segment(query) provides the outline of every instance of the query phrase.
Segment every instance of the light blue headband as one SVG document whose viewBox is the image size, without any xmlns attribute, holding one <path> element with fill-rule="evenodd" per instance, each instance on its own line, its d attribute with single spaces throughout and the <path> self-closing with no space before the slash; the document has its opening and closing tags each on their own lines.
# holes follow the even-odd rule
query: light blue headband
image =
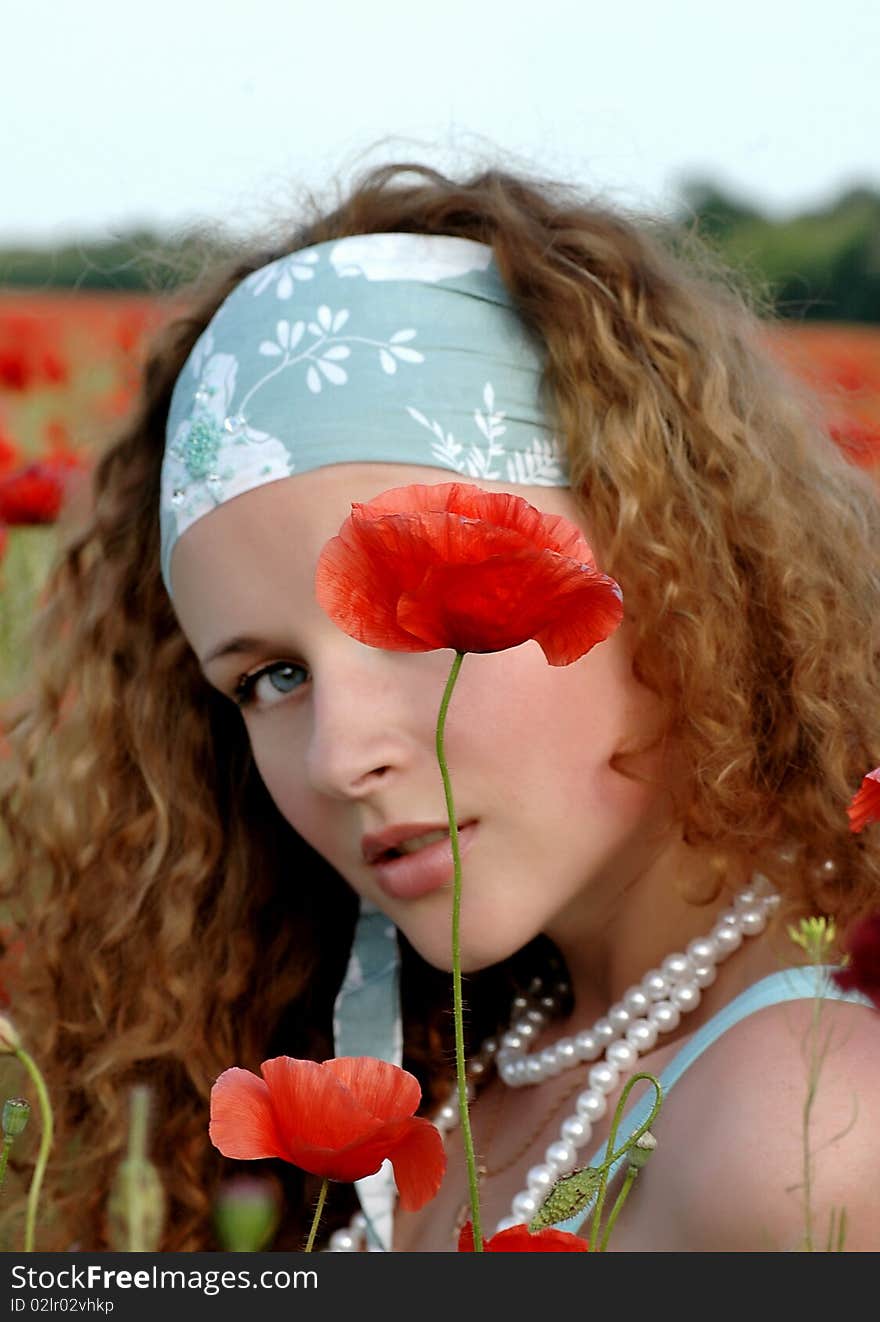
<svg viewBox="0 0 880 1322">
<path fill-rule="evenodd" d="M 231 292 L 194 346 L 172 392 L 161 478 L 161 571 L 170 597 L 170 561 L 175 542 L 192 523 L 236 495 L 291 475 L 342 462 L 395 462 L 447 469 L 479 481 L 501 480 L 509 484 L 568 486 L 564 449 L 554 437 L 540 400 L 543 357 L 515 310 L 488 246 L 458 237 L 373 233 L 331 241 L 293 253 L 254 272 Z M 375 906 L 362 902 L 346 974 L 334 1004 L 334 1054 L 372 1055 L 399 1065 L 403 1055 L 396 928 Z M 356 1182 L 371 1248 L 389 1248 L 392 1240 L 393 1174 L 387 1161 L 379 1172 Z"/>
<path fill-rule="evenodd" d="M 228 296 L 194 346 L 174 386 L 168 418 L 160 497 L 161 575 L 171 596 L 170 563 L 175 542 L 192 523 L 229 499 L 268 482 L 330 464 L 369 461 L 427 465 L 486 481 L 566 487 L 568 479 L 564 450 L 553 434 L 539 396 L 543 361 L 538 346 L 515 311 L 489 246 L 462 238 L 413 234 L 368 234 L 334 240 L 294 252 L 250 274 Z"/>
</svg>

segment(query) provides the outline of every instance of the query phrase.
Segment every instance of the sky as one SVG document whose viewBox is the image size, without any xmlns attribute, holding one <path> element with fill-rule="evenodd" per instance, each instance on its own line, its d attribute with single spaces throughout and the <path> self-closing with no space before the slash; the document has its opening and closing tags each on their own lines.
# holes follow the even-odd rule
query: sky
<svg viewBox="0 0 880 1322">
<path fill-rule="evenodd" d="M 106 0 L 2 0 L 4 64 L 0 92 L 0 242 L 48 245 L 69 238 L 105 238 L 136 226 L 176 232 L 205 221 L 243 232 L 289 212 L 304 188 L 328 195 L 365 166 L 393 159 L 416 159 L 453 172 L 496 163 L 558 178 L 631 209 L 659 212 L 673 210 L 687 178 L 707 177 L 743 200 L 779 218 L 823 205 L 854 184 L 880 188 L 880 5 L 874 0 L 744 0 L 720 6 L 709 0 L 316 0 L 155 0 L 135 5 Z"/>
</svg>

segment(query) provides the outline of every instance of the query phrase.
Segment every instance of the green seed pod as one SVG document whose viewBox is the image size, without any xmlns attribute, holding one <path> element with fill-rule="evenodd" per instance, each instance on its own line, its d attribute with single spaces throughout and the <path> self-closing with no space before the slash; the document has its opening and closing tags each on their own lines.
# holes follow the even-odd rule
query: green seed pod
<svg viewBox="0 0 880 1322">
<path fill-rule="evenodd" d="M 19 1097 L 13 1097 L 6 1100 L 3 1105 L 2 1112 L 2 1131 L 4 1136 L 10 1138 L 16 1137 L 22 1133 L 26 1126 L 31 1112 L 31 1106 L 27 1099 Z"/>
<path fill-rule="evenodd" d="M 258 1252 L 266 1248 L 274 1236 L 280 1219 L 280 1199 L 276 1184 L 272 1180 L 241 1174 L 226 1180 L 220 1187 L 213 1206 L 213 1219 L 218 1238 L 223 1249 L 232 1252 Z"/>
<path fill-rule="evenodd" d="M 528 1225 L 530 1232 L 554 1226 L 558 1222 L 565 1220 L 586 1208 L 592 1200 L 598 1188 L 600 1173 L 598 1169 L 587 1167 L 574 1172 L 558 1181 L 554 1186 Z"/>
</svg>

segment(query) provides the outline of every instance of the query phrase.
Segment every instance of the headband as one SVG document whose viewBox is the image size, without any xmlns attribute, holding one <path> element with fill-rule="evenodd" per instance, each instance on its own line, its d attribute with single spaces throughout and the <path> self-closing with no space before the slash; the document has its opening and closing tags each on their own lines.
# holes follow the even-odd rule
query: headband
<svg viewBox="0 0 880 1322">
<path fill-rule="evenodd" d="M 363 461 L 426 465 L 481 480 L 530 485 L 568 486 L 564 449 L 552 433 L 540 396 L 544 354 L 516 312 L 488 245 L 457 237 L 385 233 L 350 236 L 296 251 L 251 273 L 229 294 L 195 344 L 175 384 L 169 410 L 161 478 L 160 513 L 162 578 L 171 596 L 170 563 L 175 542 L 191 524 L 229 499 L 269 482 L 331 464 Z"/>
</svg>

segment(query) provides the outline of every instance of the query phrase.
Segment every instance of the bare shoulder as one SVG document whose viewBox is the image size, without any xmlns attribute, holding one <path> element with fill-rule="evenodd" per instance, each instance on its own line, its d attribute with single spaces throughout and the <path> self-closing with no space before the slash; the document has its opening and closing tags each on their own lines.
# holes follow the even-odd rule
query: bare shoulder
<svg viewBox="0 0 880 1322">
<path fill-rule="evenodd" d="M 763 1008 L 724 1033 L 689 1069 L 669 1095 L 657 1121 L 657 1189 L 666 1202 L 680 1248 L 701 1251 L 790 1251 L 804 1248 L 807 1235 L 816 1249 L 826 1248 L 830 1226 L 844 1208 L 846 1219 L 845 1248 L 851 1251 L 880 1250 L 880 1205 L 875 1174 L 880 1170 L 880 1014 L 851 1002 L 803 999 Z"/>
</svg>

